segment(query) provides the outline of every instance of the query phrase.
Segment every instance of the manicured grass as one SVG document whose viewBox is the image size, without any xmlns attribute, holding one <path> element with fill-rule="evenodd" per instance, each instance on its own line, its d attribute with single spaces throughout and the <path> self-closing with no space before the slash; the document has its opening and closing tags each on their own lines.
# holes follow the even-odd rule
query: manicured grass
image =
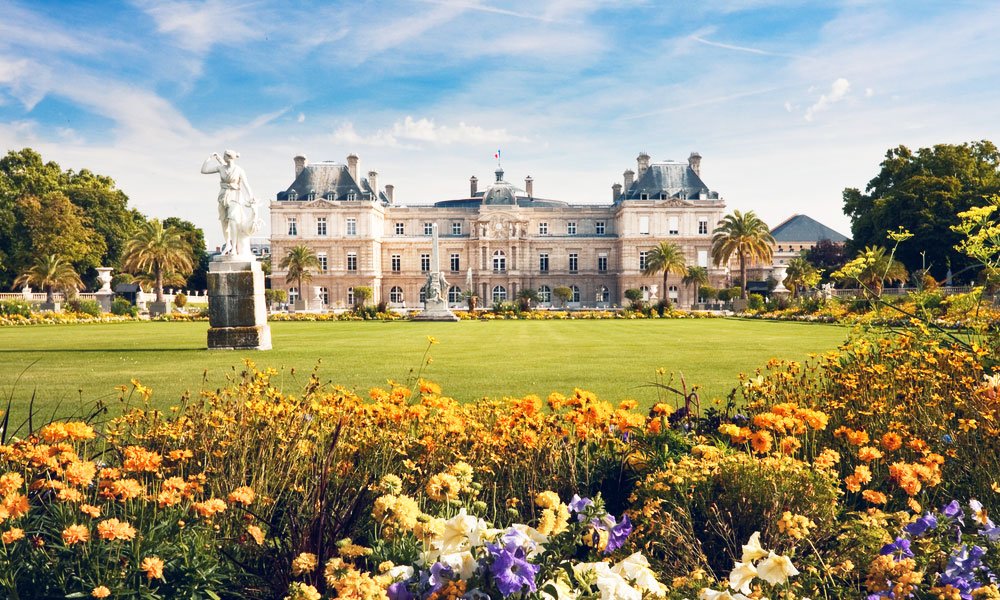
<svg viewBox="0 0 1000 600">
<path fill-rule="evenodd" d="M 832 325 L 717 319 L 707 320 L 607 321 L 466 321 L 455 323 L 365 322 L 272 322 L 273 351 L 252 353 L 204 350 L 208 323 L 136 323 L 10 327 L 0 329 L 0 389 L 14 397 L 13 422 L 27 414 L 27 404 L 33 394 L 42 419 L 56 412 L 66 415 L 98 399 L 115 400 L 118 386 L 134 378 L 154 390 L 152 400 L 160 408 L 176 404 L 186 390 L 216 389 L 241 370 L 246 356 L 260 367 L 273 366 L 283 372 L 275 381 L 297 394 L 320 358 L 320 378 L 364 393 L 391 378 L 401 382 L 420 366 L 431 335 L 440 343 L 431 347 L 423 376 L 442 385 L 445 393 L 465 402 L 483 396 L 566 393 L 579 386 L 612 401 L 632 396 L 646 406 L 656 400 L 656 391 L 648 386 L 658 368 L 683 373 L 687 382 L 704 386 L 703 399 L 722 398 L 736 385 L 738 372 L 749 372 L 773 357 L 802 360 L 808 353 L 832 350 L 844 341 L 848 330 Z"/>
</svg>

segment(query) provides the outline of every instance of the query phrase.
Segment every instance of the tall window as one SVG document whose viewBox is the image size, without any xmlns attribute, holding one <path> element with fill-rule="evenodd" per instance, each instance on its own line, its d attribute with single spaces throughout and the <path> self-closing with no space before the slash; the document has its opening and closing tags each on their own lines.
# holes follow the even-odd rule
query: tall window
<svg viewBox="0 0 1000 600">
<path fill-rule="evenodd" d="M 567 234 L 570 235 L 576 235 L 577 231 L 577 229 L 576 222 L 567 222 Z"/>
<path fill-rule="evenodd" d="M 457 253 L 451 253 L 450 256 L 450 266 L 452 272 L 456 272 L 460 271 L 460 255 Z"/>
<path fill-rule="evenodd" d="M 670 300 L 676 303 L 678 299 L 679 293 L 678 287 L 674 285 L 670 285 L 668 289 L 668 296 Z"/>
<path fill-rule="evenodd" d="M 401 256 L 398 254 L 392 254 L 391 257 L 391 271 L 397 273 L 401 271 Z"/>
<path fill-rule="evenodd" d="M 347 289 L 347 305 L 352 307 L 355 303 L 354 292 L 353 287 Z"/>
<path fill-rule="evenodd" d="M 296 217 L 287 217 L 287 230 L 289 236 L 293 236 L 297 235 L 297 221 Z"/>
<path fill-rule="evenodd" d="M 698 234 L 705 235 L 703 234 L 708 234 L 708 221 L 707 217 L 699 217 L 698 224 Z"/>
<path fill-rule="evenodd" d="M 348 252 L 347 257 L 347 271 L 357 271 L 357 252 Z"/>
<path fill-rule="evenodd" d="M 451 226 L 451 231 L 452 235 L 462 235 L 462 222 L 453 222 Z"/>
<path fill-rule="evenodd" d="M 640 251 L 639 256 L 639 270 L 641 271 L 646 269 L 647 265 L 648 255 L 648 251 Z"/>
<path fill-rule="evenodd" d="M 405 233 L 405 224 L 401 222 L 396 222 L 394 225 L 395 231 L 395 235 L 404 235 Z"/>
<path fill-rule="evenodd" d="M 578 268 L 578 253 L 569 253 L 569 272 L 573 273 L 577 272 Z"/>
<path fill-rule="evenodd" d="M 549 257 L 548 253 L 539 253 L 539 270 L 542 272 L 547 272 L 549 269 Z"/>
<path fill-rule="evenodd" d="M 679 235 L 679 218 L 676 216 L 671 216 L 668 220 L 668 235 Z"/>
<path fill-rule="evenodd" d="M 289 303 L 294 304 L 298 299 L 298 289 L 294 287 L 290 287 L 288 291 Z"/>
<path fill-rule="evenodd" d="M 547 222 L 540 222 L 538 226 L 538 231 L 539 235 L 547 235 L 548 233 L 548 226 Z"/>
<path fill-rule="evenodd" d="M 421 254 L 420 258 L 421 272 L 425 273 L 430 271 L 430 254 Z"/>
<path fill-rule="evenodd" d="M 357 235 L 357 219 L 353 217 L 348 217 L 346 220 L 346 234 L 349 236 L 353 236 Z"/>
<path fill-rule="evenodd" d="M 538 287 L 538 303 L 551 303 L 551 290 L 547 285 L 543 285 Z"/>
<path fill-rule="evenodd" d="M 639 235 L 649 235 L 650 231 L 649 216 L 639 216 Z"/>
<path fill-rule="evenodd" d="M 572 285 L 571 288 L 572 293 L 571 302 L 576 303 L 580 303 L 581 294 L 580 289 L 577 285 Z"/>
<path fill-rule="evenodd" d="M 390 302 L 398 304 L 403 302 L 403 292 L 401 287 L 397 286 L 393 286 L 390 291 Z"/>
<path fill-rule="evenodd" d="M 318 217 L 316 223 L 317 231 L 317 235 L 322 236 L 327 236 L 327 221 L 325 217 Z"/>
<path fill-rule="evenodd" d="M 496 250 L 493 255 L 493 272 L 504 272 L 506 269 L 506 258 L 505 253 L 501 250 Z"/>
<path fill-rule="evenodd" d="M 606 254 L 599 254 L 597 263 L 598 271 L 602 273 L 608 271 L 608 258 Z"/>
<path fill-rule="evenodd" d="M 328 288 L 324 287 L 320 287 L 320 295 L 323 305 L 329 305 L 329 293 Z"/>
<path fill-rule="evenodd" d="M 597 221 L 595 224 L 595 233 L 598 235 L 605 235 L 605 221 Z"/>
<path fill-rule="evenodd" d="M 321 252 L 317 254 L 320 267 L 320 271 L 325 272 L 327 271 L 327 256 L 326 252 Z"/>
<path fill-rule="evenodd" d="M 457 286 L 450 286 L 448 293 L 448 302 L 453 304 L 458 303 L 461 301 L 462 290 Z"/>
<path fill-rule="evenodd" d="M 505 286 L 495 286 L 492 291 L 492 297 L 494 302 L 501 302 L 506 301 L 507 297 L 507 292 Z"/>
<path fill-rule="evenodd" d="M 426 294 L 427 290 L 426 287 L 422 286 L 421 287 L 419 291 L 419 303 L 423 304 L 426 303 Z"/>
<path fill-rule="evenodd" d="M 431 223 L 424 223 L 423 226 L 424 235 L 432 235 L 433 233 L 433 224 Z"/>
<path fill-rule="evenodd" d="M 642 299 L 643 301 L 647 301 L 651 298 L 650 288 L 644 285 L 640 287 L 640 291 L 642 292 Z"/>
</svg>

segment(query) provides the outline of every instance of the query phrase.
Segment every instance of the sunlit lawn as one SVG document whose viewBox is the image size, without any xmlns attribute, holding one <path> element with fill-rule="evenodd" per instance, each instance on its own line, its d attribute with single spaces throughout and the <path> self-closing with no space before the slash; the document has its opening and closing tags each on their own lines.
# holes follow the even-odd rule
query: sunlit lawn
<svg viewBox="0 0 1000 600">
<path fill-rule="evenodd" d="M 261 367 L 272 366 L 283 372 L 276 380 L 290 392 L 297 392 L 318 362 L 321 379 L 364 392 L 389 378 L 403 382 L 421 367 L 430 335 L 439 341 L 428 351 L 432 361 L 423 367 L 423 377 L 441 383 L 445 393 L 463 401 L 489 396 L 538 394 L 584 388 L 612 401 L 632 396 L 645 405 L 655 401 L 657 392 L 650 385 L 658 368 L 683 374 L 688 383 L 704 386 L 703 398 L 724 397 L 735 386 L 738 372 L 749 372 L 772 357 L 804 360 L 807 354 L 833 349 L 844 341 L 847 329 L 831 325 L 714 319 L 710 320 L 600 321 L 512 321 L 440 323 L 380 322 L 271 323 L 275 350 L 255 353 L 205 350 L 207 323 L 134 323 L 0 328 L 0 390 L 14 398 L 14 421 L 25 416 L 32 395 L 41 419 L 81 410 L 98 399 L 115 400 L 118 386 L 135 379 L 155 390 L 151 399 L 161 408 L 176 404 L 184 392 L 218 388 L 242 369 L 245 356 Z"/>
</svg>

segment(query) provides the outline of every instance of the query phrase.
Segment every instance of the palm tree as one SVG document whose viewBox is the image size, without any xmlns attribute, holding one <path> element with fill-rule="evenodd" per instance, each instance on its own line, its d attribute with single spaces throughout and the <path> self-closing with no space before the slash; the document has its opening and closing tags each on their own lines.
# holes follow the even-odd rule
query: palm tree
<svg viewBox="0 0 1000 600">
<path fill-rule="evenodd" d="M 286 270 L 286 280 L 292 280 L 296 281 L 300 299 L 308 297 L 303 293 L 302 286 L 303 282 L 307 283 L 312 279 L 312 275 L 309 269 L 319 269 L 321 265 L 319 259 L 312 249 L 304 245 L 298 245 L 291 248 L 287 255 L 283 258 L 279 264 L 279 268 Z"/>
<path fill-rule="evenodd" d="M 662 242 L 648 253 L 645 267 L 642 274 L 649 277 L 662 271 L 663 277 L 662 298 L 667 298 L 667 280 L 670 273 L 682 276 L 687 275 L 686 261 L 679 245 L 672 242 Z"/>
<path fill-rule="evenodd" d="M 82 281 L 70 263 L 63 260 L 60 256 L 53 254 L 45 256 L 38 257 L 33 265 L 14 280 L 14 287 L 26 285 L 33 286 L 43 289 L 46 293 L 46 302 L 54 305 L 54 293 L 56 289 L 67 291 L 83 288 Z"/>
<path fill-rule="evenodd" d="M 709 284 L 710 282 L 709 276 L 707 268 L 698 266 L 691 266 L 693 267 L 688 267 L 687 272 L 682 280 L 682 284 L 688 286 L 693 286 L 695 292 L 694 296 L 697 301 L 698 291 L 701 287 Z"/>
<path fill-rule="evenodd" d="M 176 227 L 164 228 L 159 219 L 152 219 L 141 226 L 137 233 L 127 242 L 123 256 L 123 268 L 134 273 L 148 273 L 152 275 L 156 291 L 156 302 L 160 303 L 164 302 L 163 294 L 164 276 L 169 273 L 190 274 L 193 269 L 193 251 L 186 238 L 186 232 Z"/>
<path fill-rule="evenodd" d="M 803 255 L 790 260 L 786 272 L 786 276 L 783 282 L 784 286 L 790 290 L 792 298 L 796 298 L 798 287 L 808 288 L 819 282 L 820 271 L 809 261 Z"/>
<path fill-rule="evenodd" d="M 739 257 L 741 282 L 741 299 L 747 299 L 747 274 L 746 269 L 748 261 L 770 261 L 773 253 L 772 246 L 775 242 L 766 224 L 752 211 L 742 213 L 735 209 L 732 214 L 726 216 L 714 231 L 712 253 L 714 264 L 718 266 L 728 262 L 733 254 L 737 253 Z"/>
</svg>

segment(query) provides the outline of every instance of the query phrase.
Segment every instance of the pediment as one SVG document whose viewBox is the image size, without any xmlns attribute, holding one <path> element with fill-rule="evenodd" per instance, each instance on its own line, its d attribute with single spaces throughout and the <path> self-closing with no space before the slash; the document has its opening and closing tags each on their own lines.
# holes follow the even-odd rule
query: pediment
<svg viewBox="0 0 1000 600">
<path fill-rule="evenodd" d="M 676 198 L 670 198 L 660 202 L 661 205 L 668 207 L 691 207 L 695 206 L 693 202 Z"/>
<path fill-rule="evenodd" d="M 303 206 L 310 208 L 334 208 L 338 205 L 323 198 L 319 198 L 313 201 L 304 203 Z"/>
</svg>

